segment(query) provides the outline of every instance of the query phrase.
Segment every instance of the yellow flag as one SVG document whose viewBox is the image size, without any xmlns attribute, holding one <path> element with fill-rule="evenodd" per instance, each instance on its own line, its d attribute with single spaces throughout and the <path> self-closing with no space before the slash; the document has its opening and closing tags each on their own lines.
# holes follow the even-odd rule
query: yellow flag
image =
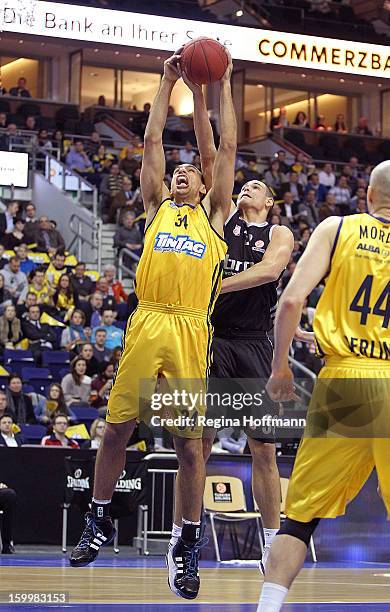
<svg viewBox="0 0 390 612">
<path fill-rule="evenodd" d="M 76 439 L 82 439 L 86 440 L 91 438 L 90 437 L 88 431 L 85 425 L 86 424 L 77 424 L 79 425 L 69 426 L 65 433 L 66 437 Z"/>
<path fill-rule="evenodd" d="M 66 327 L 66 325 L 52 317 L 45 312 L 43 312 L 40 318 L 40 323 L 43 324 L 48 324 L 51 326 Z"/>
<path fill-rule="evenodd" d="M 2 366 L 0 366 L 0 376 L 8 376 L 9 374 L 9 372 Z"/>
</svg>

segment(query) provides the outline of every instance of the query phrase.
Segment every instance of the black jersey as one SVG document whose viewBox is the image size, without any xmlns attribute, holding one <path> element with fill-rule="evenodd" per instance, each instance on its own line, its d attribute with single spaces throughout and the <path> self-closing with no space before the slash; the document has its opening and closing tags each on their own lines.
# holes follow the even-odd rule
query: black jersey
<svg viewBox="0 0 390 612">
<path fill-rule="evenodd" d="M 272 328 L 277 304 L 277 291 L 278 281 L 239 291 L 227 293 L 219 296 L 216 303 L 212 317 L 212 321 L 217 336 L 219 330 L 232 329 L 250 331 L 267 331 Z M 240 217 L 240 212 L 236 211 L 226 223 L 224 236 L 228 246 L 228 251 L 224 262 L 223 279 L 245 270 L 249 267 L 261 261 L 270 241 L 274 226 L 266 222 L 260 224 L 248 223 Z"/>
</svg>

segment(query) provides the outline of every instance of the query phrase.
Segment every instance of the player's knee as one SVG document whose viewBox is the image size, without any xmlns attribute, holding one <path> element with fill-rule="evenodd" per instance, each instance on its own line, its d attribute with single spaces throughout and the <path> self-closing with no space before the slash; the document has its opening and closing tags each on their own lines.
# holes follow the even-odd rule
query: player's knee
<svg viewBox="0 0 390 612">
<path fill-rule="evenodd" d="M 251 452 L 254 465 L 260 469 L 269 469 L 273 468 L 276 464 L 276 457 L 275 444 L 271 443 L 266 443 L 255 440 L 251 440 L 250 445 Z"/>
<path fill-rule="evenodd" d="M 211 453 L 214 440 L 214 437 L 206 437 L 202 439 L 203 457 L 206 463 Z"/>
<path fill-rule="evenodd" d="M 312 536 L 315 530 L 319 523 L 320 519 L 316 517 L 307 523 L 296 521 L 292 519 L 287 518 L 282 525 L 277 535 L 289 535 L 296 538 L 300 540 L 307 546 L 309 545 Z"/>
<path fill-rule="evenodd" d="M 203 466 L 203 447 L 201 439 L 180 439 L 175 442 L 176 451 L 180 465 L 180 467 L 191 469 L 195 469 L 199 464 L 200 461 Z"/>
<path fill-rule="evenodd" d="M 104 434 L 104 446 L 116 446 L 114 447 L 126 446 L 127 443 L 134 429 L 135 425 L 135 420 L 122 423 L 107 423 Z"/>
</svg>

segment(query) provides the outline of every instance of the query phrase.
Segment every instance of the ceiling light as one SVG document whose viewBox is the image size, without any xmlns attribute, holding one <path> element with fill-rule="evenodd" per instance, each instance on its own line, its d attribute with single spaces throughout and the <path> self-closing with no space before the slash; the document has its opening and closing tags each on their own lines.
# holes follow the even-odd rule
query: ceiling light
<svg viewBox="0 0 390 612">
<path fill-rule="evenodd" d="M 377 85 L 380 89 L 382 86 L 382 84 L 380 83 Z"/>
<path fill-rule="evenodd" d="M 244 13 L 242 9 L 238 9 L 240 10 L 237 10 L 235 14 L 237 18 L 238 17 L 242 17 Z"/>
<path fill-rule="evenodd" d="M 95 48 L 94 51 L 95 53 L 99 52 L 99 49 Z"/>
<path fill-rule="evenodd" d="M 364 85 L 364 82 L 363 81 L 359 81 L 359 85 L 362 85 L 360 86 Z"/>
<path fill-rule="evenodd" d="M 156 58 L 157 60 L 161 60 L 161 56 L 157 56 Z"/>
<path fill-rule="evenodd" d="M 121 53 L 119 51 L 115 51 L 115 55 L 119 55 Z"/>
<path fill-rule="evenodd" d="M 24 41 L 21 39 L 20 41 L 19 39 L 19 44 L 23 44 Z"/>
<path fill-rule="evenodd" d="M 340 83 L 344 83 L 346 81 L 342 78 L 340 78 Z"/>
<path fill-rule="evenodd" d="M 136 58 L 138 58 L 142 55 L 138 53 L 137 53 L 136 56 Z"/>
<path fill-rule="evenodd" d="M 261 84 L 257 84 L 258 89 L 259 88 L 263 88 L 263 85 Z"/>
<path fill-rule="evenodd" d="M 41 42 L 41 47 L 44 47 L 46 43 L 45 42 Z"/>
<path fill-rule="evenodd" d="M 303 78 L 306 78 L 306 74 L 301 74 L 302 79 Z"/>
</svg>

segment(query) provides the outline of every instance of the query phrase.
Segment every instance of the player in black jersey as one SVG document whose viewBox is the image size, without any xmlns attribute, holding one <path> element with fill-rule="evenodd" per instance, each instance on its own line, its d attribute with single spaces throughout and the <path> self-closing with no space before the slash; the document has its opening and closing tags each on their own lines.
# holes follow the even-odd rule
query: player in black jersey
<svg viewBox="0 0 390 612">
<path fill-rule="evenodd" d="M 272 226 L 266 221 L 273 204 L 272 193 L 262 181 L 253 180 L 244 185 L 238 198 L 236 207 L 232 202 L 231 213 L 225 225 L 225 239 L 228 244 L 228 251 L 225 261 L 221 294 L 217 301 L 212 320 L 214 327 L 212 377 L 228 379 L 263 379 L 265 384 L 270 374 L 273 351 L 267 332 L 272 328 L 277 301 L 277 287 L 279 278 L 290 259 L 294 242 L 292 232 L 284 226 Z M 260 568 L 265 563 L 272 540 L 280 527 L 280 482 L 276 463 L 274 437 L 261 431 L 246 429 L 253 460 L 253 493 L 263 519 L 265 542 L 265 548 Z M 210 189 L 215 152 L 214 140 L 201 88 L 191 83 L 183 73 L 183 78 L 194 94 L 194 122 L 206 189 Z M 175 518 L 170 545 L 174 545 L 180 535 L 181 504 L 179 495 L 176 495 Z M 203 448 L 205 461 L 208 460 L 217 429 L 210 429 L 204 432 Z M 206 417 L 214 416 L 213 409 L 209 408 Z"/>
</svg>

